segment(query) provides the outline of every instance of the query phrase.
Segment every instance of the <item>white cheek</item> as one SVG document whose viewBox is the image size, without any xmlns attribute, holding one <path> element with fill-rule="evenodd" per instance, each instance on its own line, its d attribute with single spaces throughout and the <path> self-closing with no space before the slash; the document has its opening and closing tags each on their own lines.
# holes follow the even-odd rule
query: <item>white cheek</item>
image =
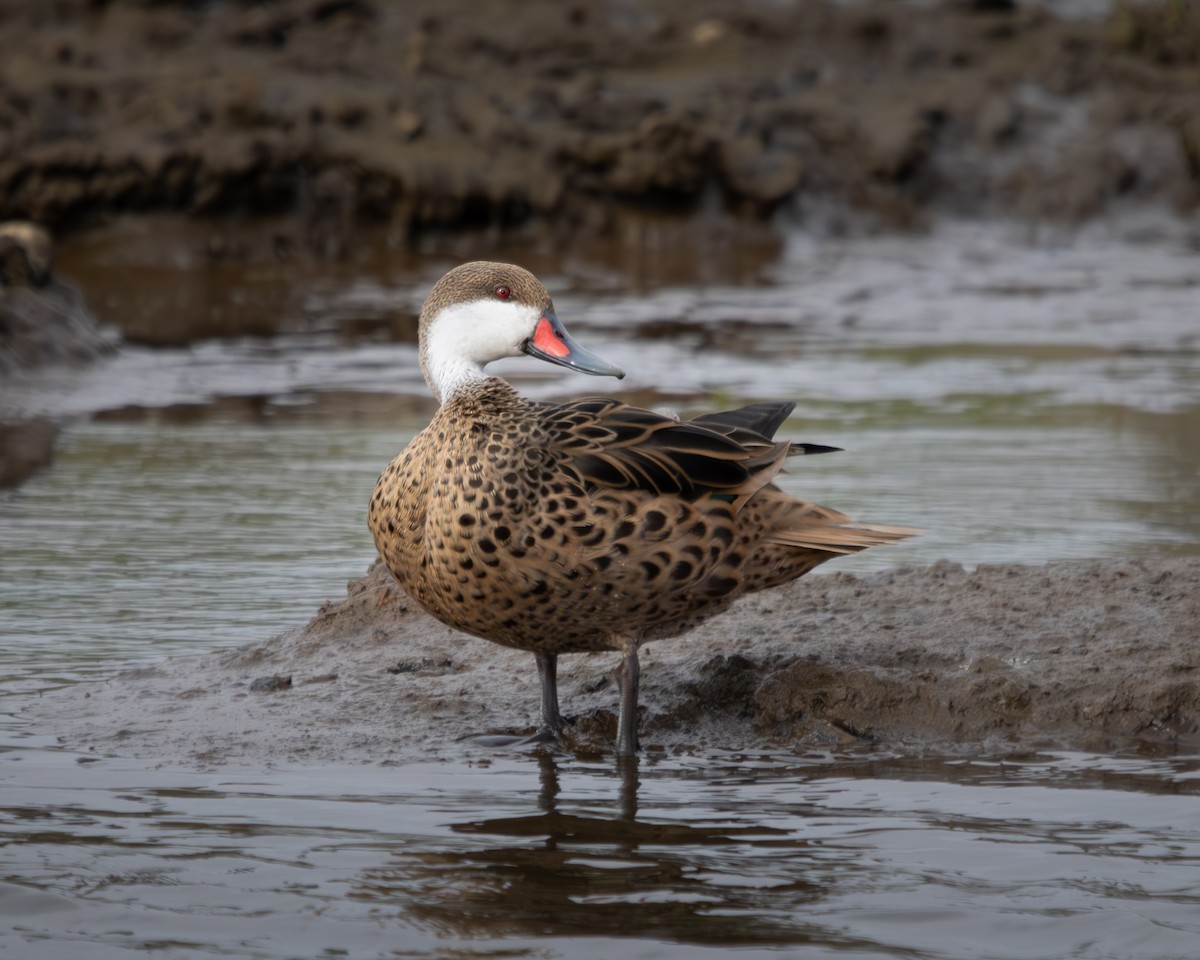
<svg viewBox="0 0 1200 960">
<path fill-rule="evenodd" d="M 521 354 L 524 342 L 533 334 L 539 314 L 534 308 L 490 299 L 453 306 L 442 311 L 429 333 L 429 349 L 431 354 L 447 358 L 456 356 L 481 366 L 491 361 Z"/>
<path fill-rule="evenodd" d="M 485 377 L 483 367 L 491 361 L 519 355 L 526 340 L 533 335 L 540 313 L 534 308 L 489 299 L 453 306 L 442 311 L 426 333 L 425 352 L 426 376 L 435 394 L 442 402 L 459 390 Z"/>
</svg>

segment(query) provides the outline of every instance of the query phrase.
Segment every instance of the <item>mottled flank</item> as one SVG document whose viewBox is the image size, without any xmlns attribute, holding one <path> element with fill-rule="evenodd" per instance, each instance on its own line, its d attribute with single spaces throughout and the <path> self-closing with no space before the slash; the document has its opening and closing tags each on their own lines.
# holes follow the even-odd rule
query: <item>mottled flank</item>
<svg viewBox="0 0 1200 960">
<path fill-rule="evenodd" d="M 794 405 L 786 402 L 761 404 L 683 422 L 611 399 L 587 398 L 555 405 L 523 399 L 506 381 L 483 375 L 481 365 L 506 353 L 486 357 L 453 389 L 435 379 L 430 333 L 446 308 L 483 302 L 495 317 L 496 290 L 508 291 L 513 310 L 532 304 L 526 341 L 511 352 L 526 350 L 538 318 L 554 317 L 550 297 L 531 274 L 510 265 L 476 263 L 457 268 L 439 282 L 421 314 L 422 369 L 442 404 L 432 421 L 382 473 L 372 499 L 368 520 L 382 559 L 409 594 L 436 618 L 459 629 L 500 644 L 535 652 L 543 675 L 543 727 L 553 735 L 561 729 L 554 683 L 554 657 L 563 653 L 620 650 L 625 656 L 620 750 L 635 750 L 636 648 L 646 641 L 678 635 L 726 608 L 739 596 L 792 581 L 831 558 L 908 536 L 911 529 L 859 525 L 837 511 L 788 496 L 771 483 L 789 455 L 825 450 L 770 439 Z"/>
</svg>

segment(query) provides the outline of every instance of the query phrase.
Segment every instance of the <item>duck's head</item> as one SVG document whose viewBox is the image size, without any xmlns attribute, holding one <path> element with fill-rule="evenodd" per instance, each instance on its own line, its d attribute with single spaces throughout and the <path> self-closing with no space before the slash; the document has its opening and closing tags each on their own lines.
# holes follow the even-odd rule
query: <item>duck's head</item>
<svg viewBox="0 0 1200 960">
<path fill-rule="evenodd" d="M 623 371 L 574 343 L 557 317 L 549 293 L 534 275 L 520 266 L 476 260 L 453 268 L 436 283 L 424 305 L 420 317 L 420 362 L 427 384 L 441 403 L 449 399 L 455 392 L 484 378 L 483 367 L 491 361 L 525 354 L 592 375 L 624 377 Z"/>
</svg>

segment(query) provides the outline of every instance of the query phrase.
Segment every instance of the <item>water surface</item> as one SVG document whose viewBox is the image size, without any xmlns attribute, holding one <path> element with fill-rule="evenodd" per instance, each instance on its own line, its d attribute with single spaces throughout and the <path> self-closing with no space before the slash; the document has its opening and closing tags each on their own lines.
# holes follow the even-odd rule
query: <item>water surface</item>
<svg viewBox="0 0 1200 960">
<path fill-rule="evenodd" d="M 1200 927 L 1200 760 L 1122 760 L 1069 753 L 948 761 L 862 756 L 661 758 L 622 768 L 566 758 L 498 756 L 473 762 L 269 770 L 167 771 L 134 761 L 74 756 L 15 741 L 0 758 L 0 841 L 6 878 L 0 896 L 12 918 L 0 944 L 28 960 L 88 955 L 263 958 L 320 957 L 689 957 L 709 955 L 892 958 L 1179 958 L 1192 956 Z"/>
<path fill-rule="evenodd" d="M 375 477 L 431 410 L 415 361 L 411 314 L 446 258 L 388 256 L 314 273 L 159 263 L 150 273 L 135 244 L 89 247 L 63 251 L 103 316 L 121 319 L 138 342 L 103 364 L 0 382 L 0 409 L 65 418 L 53 467 L 0 498 L 0 697 L 0 914 L 0 945 L 17 957 L 603 957 L 783 956 L 787 957 L 1191 958 L 1200 930 L 1200 764 L 1195 757 L 1122 758 L 1069 754 L 925 759 L 884 754 L 648 757 L 634 771 L 603 762 L 450 749 L 438 765 L 186 769 L 175 763 L 74 755 L 22 720 L 22 704 L 40 692 L 169 655 L 253 642 L 305 621 L 374 558 L 364 511 Z M 566 253 L 534 264 L 554 289 L 558 311 L 579 339 L 630 372 L 622 383 L 568 377 L 526 360 L 497 365 L 533 396 L 607 392 L 689 413 L 770 396 L 798 401 L 783 435 L 846 447 L 845 453 L 794 461 L 786 488 L 868 519 L 927 527 L 922 538 L 829 565 L 842 571 L 946 559 L 965 564 L 1200 553 L 1200 336 L 1195 245 L 1180 231 L 1044 239 L 1001 229 L 958 226 L 925 238 L 828 241 L 796 235 L 734 271 L 706 261 L 686 270 L 650 229 L 620 267 Z M 172 310 L 206 336 L 183 347 L 150 335 Z M 226 336 L 249 315 L 260 337 Z"/>
</svg>

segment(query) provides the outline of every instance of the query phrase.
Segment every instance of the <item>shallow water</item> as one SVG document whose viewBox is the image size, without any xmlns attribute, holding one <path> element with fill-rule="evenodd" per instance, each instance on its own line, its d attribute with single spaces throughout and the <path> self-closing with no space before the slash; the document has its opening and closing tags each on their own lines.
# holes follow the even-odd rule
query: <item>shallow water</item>
<svg viewBox="0 0 1200 960">
<path fill-rule="evenodd" d="M 110 672 L 115 664 L 144 663 L 166 653 L 194 653 L 258 640 L 306 621 L 323 601 L 342 597 L 347 579 L 366 571 L 375 553 L 365 526 L 365 509 L 379 464 L 387 462 L 397 441 L 392 432 L 302 427 L 279 428 L 223 422 L 176 425 L 91 423 L 72 429 L 61 443 L 54 469 L 30 482 L 0 507 L 0 527 L 5 544 L 21 545 L 0 555 L 0 604 L 5 609 L 3 694 L 56 685 L 79 677 Z"/>
<path fill-rule="evenodd" d="M 4 875 L 0 903 L 11 918 L 0 945 L 28 960 L 90 956 L 371 957 L 694 957 L 736 948 L 739 956 L 991 958 L 1180 958 L 1193 956 L 1200 927 L 1200 760 L 1120 760 L 1071 753 L 948 761 L 863 756 L 661 758 L 624 768 L 566 758 L 497 756 L 487 761 L 339 768 L 178 771 L 127 760 L 75 756 L 12 739 L 0 762 L 0 845 Z"/>
<path fill-rule="evenodd" d="M 1200 766 L 1195 758 L 1123 759 L 1064 754 L 948 761 L 879 756 L 645 758 L 632 781 L 609 764 L 453 749 L 439 765 L 202 770 L 69 753 L 21 722 L 22 703 L 37 692 L 164 656 L 256 641 L 304 621 L 374 557 L 363 514 L 376 474 L 429 412 L 406 317 L 445 258 L 378 260 L 300 279 L 287 271 L 197 271 L 189 262 L 146 278 L 134 246 L 90 248 L 63 251 L 102 313 L 151 331 L 165 309 L 196 312 L 184 325 L 216 332 L 231 312 L 251 312 L 272 337 L 201 340 L 187 347 L 129 347 L 110 362 L 0 384 L 0 408 L 67 417 L 51 470 L 0 496 L 0 693 L 8 719 L 0 728 L 0 896 L 0 946 L 25 959 L 90 956 L 692 957 L 736 946 L 740 954 L 806 957 L 1193 957 L 1200 926 Z M 647 252 L 630 271 L 565 256 L 534 264 L 553 284 L 559 313 L 580 339 L 630 372 L 621 385 L 506 361 L 501 369 L 539 397 L 612 391 L 690 412 L 773 395 L 798 400 L 784 435 L 846 447 L 846 453 L 794 461 L 787 488 L 868 519 L 928 527 L 922 538 L 827 566 L 844 571 L 948 559 L 965 564 L 1200 552 L 1200 338 L 1196 247 L 1185 234 L 1097 235 L 1047 242 L 996 228 L 954 227 L 927 238 L 817 242 L 797 235 L 754 263 L 689 275 L 649 231 Z"/>
</svg>

